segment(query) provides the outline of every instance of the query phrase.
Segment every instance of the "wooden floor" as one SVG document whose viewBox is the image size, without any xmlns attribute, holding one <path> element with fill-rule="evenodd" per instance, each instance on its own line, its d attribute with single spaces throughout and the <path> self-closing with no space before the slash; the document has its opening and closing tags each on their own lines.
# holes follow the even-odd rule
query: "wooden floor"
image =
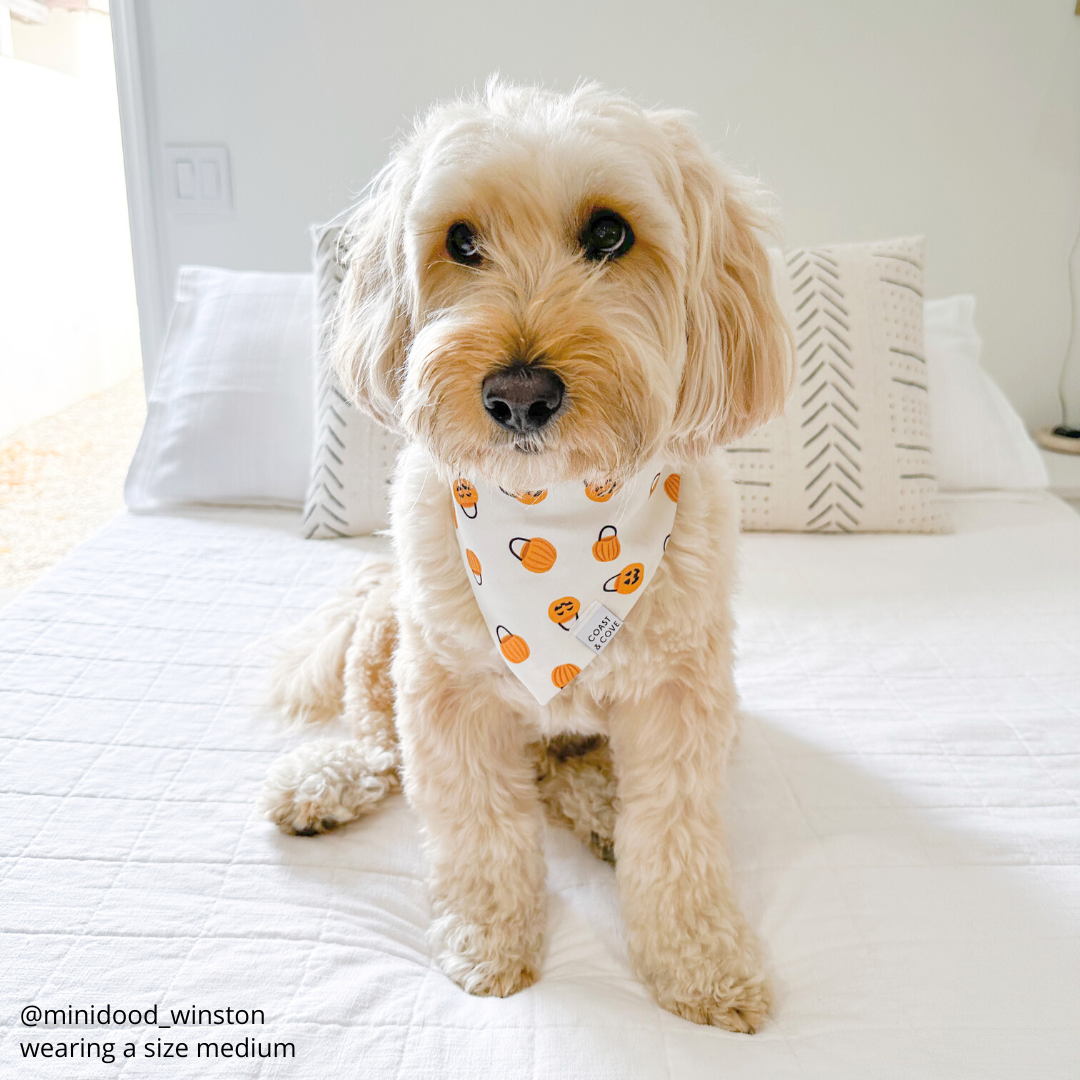
<svg viewBox="0 0 1080 1080">
<path fill-rule="evenodd" d="M 105 391 L 87 398 L 69 408 L 0 439 L 0 606 L 47 570 L 123 508 L 123 481 L 140 435 L 146 412 L 141 371 Z"/>
</svg>

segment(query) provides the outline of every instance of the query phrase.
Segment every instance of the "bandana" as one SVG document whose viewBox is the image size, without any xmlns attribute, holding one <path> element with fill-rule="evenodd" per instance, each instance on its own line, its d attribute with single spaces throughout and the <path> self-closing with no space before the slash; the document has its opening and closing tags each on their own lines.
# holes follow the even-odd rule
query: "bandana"
<svg viewBox="0 0 1080 1080">
<path fill-rule="evenodd" d="M 651 579 L 664 554 L 676 514 L 680 475 L 656 461 L 622 482 L 568 483 L 541 490 L 514 493 L 461 477 L 452 484 L 458 542 L 479 608 L 506 664 L 541 704 L 546 704 L 608 645 Z"/>
</svg>

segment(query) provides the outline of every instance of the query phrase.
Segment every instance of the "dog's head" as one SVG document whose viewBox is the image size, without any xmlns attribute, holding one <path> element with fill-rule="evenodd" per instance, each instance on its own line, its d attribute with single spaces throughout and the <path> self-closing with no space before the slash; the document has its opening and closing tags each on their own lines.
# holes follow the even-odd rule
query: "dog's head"
<svg viewBox="0 0 1080 1080">
<path fill-rule="evenodd" d="M 781 410 L 790 378 L 788 332 L 774 296 L 768 259 L 756 231 L 766 223 L 753 185 L 720 167 L 679 112 L 648 111 L 590 85 L 563 95 L 491 81 L 482 96 L 434 108 L 393 155 L 349 220 L 341 244 L 346 271 L 336 315 L 334 363 L 352 400 L 383 423 L 424 444 L 449 475 L 478 475 L 511 491 L 543 487 L 555 481 L 625 477 L 658 452 L 673 463 L 685 462 L 733 439 Z"/>
</svg>

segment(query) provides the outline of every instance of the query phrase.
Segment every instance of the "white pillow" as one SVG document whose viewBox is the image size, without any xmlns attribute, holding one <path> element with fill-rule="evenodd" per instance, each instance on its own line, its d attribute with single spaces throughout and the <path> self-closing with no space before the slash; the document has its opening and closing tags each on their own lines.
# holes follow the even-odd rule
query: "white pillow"
<svg viewBox="0 0 1080 1080">
<path fill-rule="evenodd" d="M 130 510 L 145 511 L 186 503 L 302 506 L 310 474 L 314 406 L 312 380 L 314 292 L 312 274 L 240 272 L 186 265 L 179 270 L 175 305 L 155 383 L 149 395 L 147 420 L 125 484 L 125 499 Z"/>
<path fill-rule="evenodd" d="M 925 303 L 925 331 L 931 413 L 931 430 L 939 484 L 942 490 L 1013 489 L 1041 488 L 1049 486 L 1045 464 L 1014 408 L 980 363 L 981 341 L 975 327 L 975 297 L 960 295 Z"/>
<path fill-rule="evenodd" d="M 795 347 L 795 380 L 784 415 L 728 447 L 727 456 L 739 494 L 743 530 L 827 532 L 940 532 L 945 526 L 938 503 L 923 336 L 923 246 L 921 238 L 825 246 L 772 254 L 773 276 L 781 308 L 792 329 Z"/>
</svg>

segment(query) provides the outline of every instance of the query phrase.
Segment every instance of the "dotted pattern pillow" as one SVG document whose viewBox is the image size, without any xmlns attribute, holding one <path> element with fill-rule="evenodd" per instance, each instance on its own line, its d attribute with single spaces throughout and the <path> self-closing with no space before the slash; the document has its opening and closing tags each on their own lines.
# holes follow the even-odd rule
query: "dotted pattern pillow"
<svg viewBox="0 0 1080 1080">
<path fill-rule="evenodd" d="M 743 530 L 829 532 L 938 532 L 944 530 L 931 443 L 931 419 L 923 331 L 923 243 L 921 237 L 862 244 L 834 245 L 773 254 L 774 279 L 780 303 L 794 335 L 796 375 L 784 415 L 726 449 L 739 495 Z"/>
<path fill-rule="evenodd" d="M 387 526 L 388 490 L 400 443 L 394 435 L 354 408 L 343 393 L 336 375 L 327 363 L 331 319 L 344 273 L 336 253 L 341 226 L 332 224 L 313 231 L 316 310 L 316 419 L 312 471 L 302 521 L 303 536 L 322 539 L 369 534 Z"/>
</svg>

